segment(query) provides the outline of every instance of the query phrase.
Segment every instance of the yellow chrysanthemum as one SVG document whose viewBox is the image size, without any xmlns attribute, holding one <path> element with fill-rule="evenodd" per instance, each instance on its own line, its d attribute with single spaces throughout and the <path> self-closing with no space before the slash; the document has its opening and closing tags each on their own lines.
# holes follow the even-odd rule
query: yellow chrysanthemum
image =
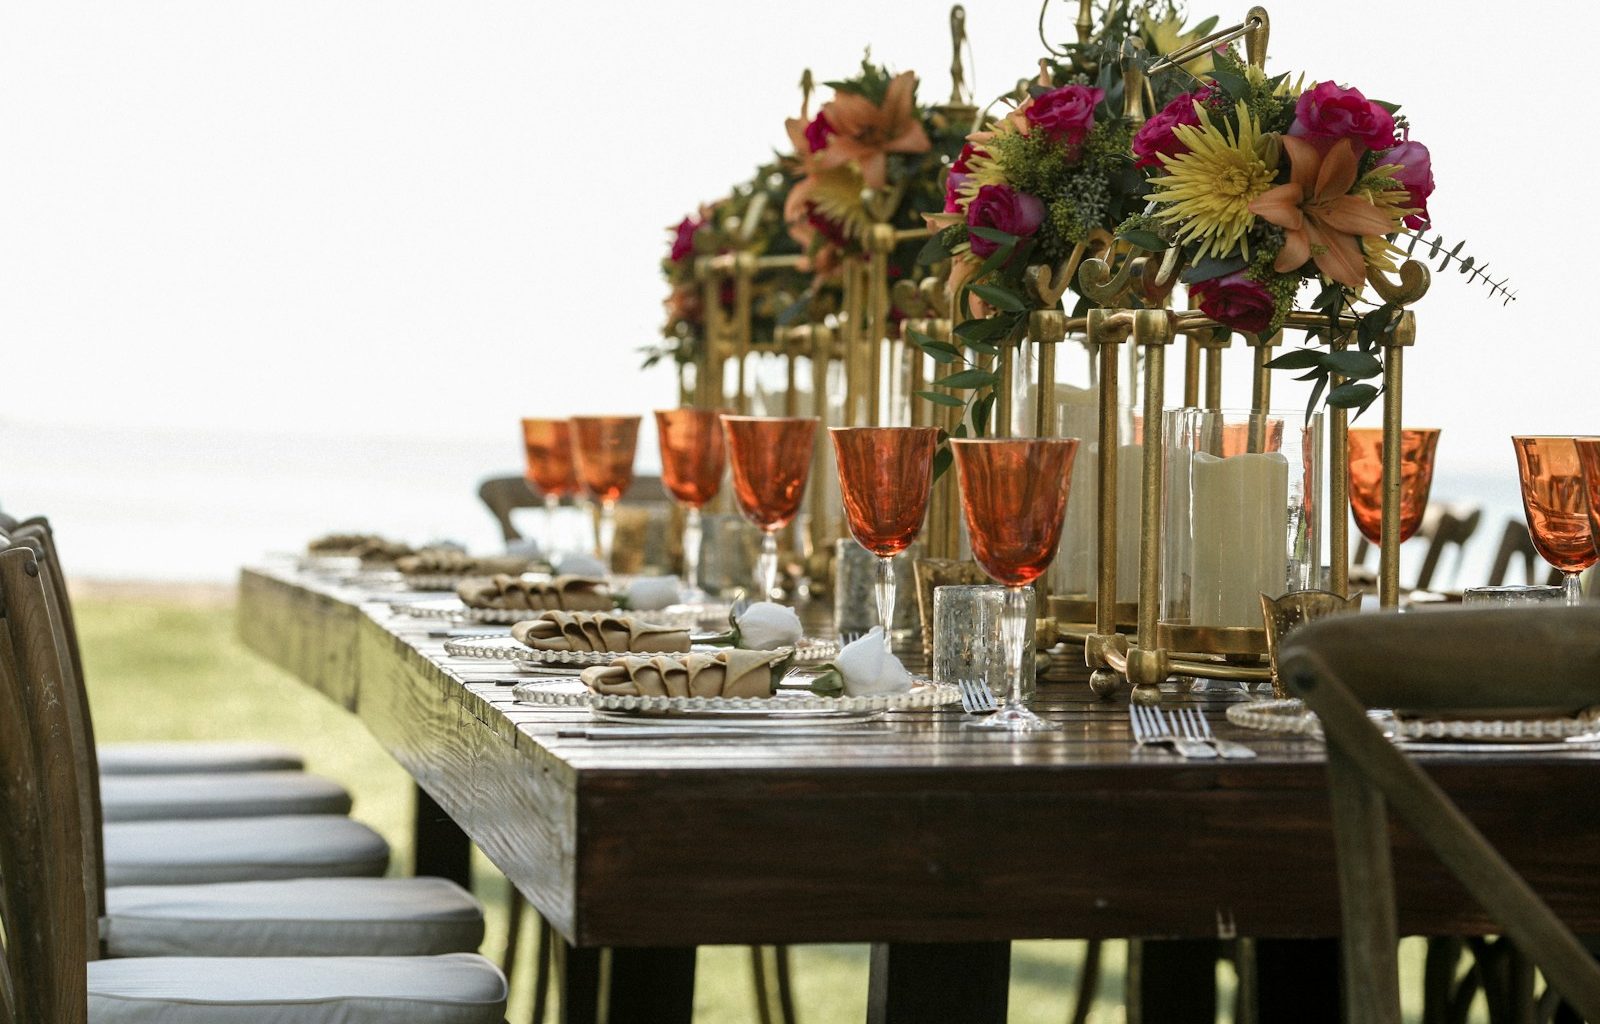
<svg viewBox="0 0 1600 1024">
<path fill-rule="evenodd" d="M 1249 258 L 1246 233 L 1256 220 L 1248 205 L 1272 187 L 1279 152 L 1275 136 L 1264 136 L 1242 101 L 1237 106 L 1239 127 L 1236 133 L 1214 123 L 1203 105 L 1196 103 L 1199 126 L 1181 125 L 1173 131 L 1189 152 L 1160 158 L 1166 174 L 1149 182 L 1157 190 L 1144 197 L 1162 206 L 1154 217 L 1173 226 L 1179 243 L 1199 243 L 1196 258 L 1225 257 L 1242 248 L 1242 256 Z"/>
<path fill-rule="evenodd" d="M 815 207 L 818 213 L 839 226 L 844 236 L 853 241 L 858 241 L 864 237 L 872 221 L 864 205 L 862 197 L 865 182 L 859 170 L 851 164 L 815 172 L 810 179 L 812 185 L 806 197 Z"/>
<path fill-rule="evenodd" d="M 1398 165 L 1382 165 L 1372 169 L 1354 187 L 1353 194 L 1365 197 L 1379 210 L 1392 218 L 1394 231 L 1399 231 L 1406 216 L 1419 212 L 1411 203 L 1410 194 L 1393 176 L 1403 169 Z M 1379 234 L 1360 238 L 1367 269 L 1395 273 L 1398 269 L 1398 258 L 1403 251 Z"/>
</svg>

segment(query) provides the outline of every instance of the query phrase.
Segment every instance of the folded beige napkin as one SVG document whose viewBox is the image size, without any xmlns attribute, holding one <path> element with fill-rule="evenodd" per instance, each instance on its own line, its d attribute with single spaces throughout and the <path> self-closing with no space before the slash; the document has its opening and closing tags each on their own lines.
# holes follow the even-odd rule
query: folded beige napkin
<svg viewBox="0 0 1600 1024">
<path fill-rule="evenodd" d="M 358 557 L 365 561 L 390 561 L 413 554 L 414 550 L 407 544 L 389 540 L 379 535 L 363 534 L 329 534 L 311 541 L 307 547 L 308 553 L 314 555 Z"/>
<path fill-rule="evenodd" d="M 396 567 L 402 574 L 427 575 L 479 574 L 486 575 L 503 573 L 516 575 L 527 570 L 530 564 L 528 559 L 518 556 L 471 556 L 457 550 L 436 548 L 423 550 L 397 560 Z"/>
<path fill-rule="evenodd" d="M 515 624 L 511 631 L 514 639 L 536 650 L 586 652 L 676 652 L 687 653 L 690 648 L 689 632 L 685 629 L 647 623 L 630 617 L 602 612 L 545 611 L 540 617 Z"/>
<path fill-rule="evenodd" d="M 607 611 L 613 607 L 613 600 L 603 580 L 573 576 L 558 577 L 551 581 L 530 582 L 513 575 L 499 574 L 487 577 L 470 577 L 457 584 L 457 595 L 468 607 L 520 611 Z"/>
<path fill-rule="evenodd" d="M 694 697 L 766 697 L 772 694 L 776 681 L 773 677 L 774 667 L 786 657 L 784 653 L 727 649 L 713 655 L 696 653 L 683 656 L 622 657 L 608 666 L 585 669 L 579 677 L 592 692 L 604 695 Z"/>
</svg>

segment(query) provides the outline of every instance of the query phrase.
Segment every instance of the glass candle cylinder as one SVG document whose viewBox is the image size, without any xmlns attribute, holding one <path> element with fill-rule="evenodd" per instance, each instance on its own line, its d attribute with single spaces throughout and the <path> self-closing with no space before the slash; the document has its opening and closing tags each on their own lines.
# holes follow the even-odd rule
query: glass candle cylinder
<svg viewBox="0 0 1600 1024">
<path fill-rule="evenodd" d="M 1562 587 L 1550 585 L 1505 585 L 1468 588 L 1462 592 L 1462 605 L 1487 607 L 1502 606 L 1517 606 L 1547 602 L 1562 603 L 1565 595 Z"/>
<path fill-rule="evenodd" d="M 1320 499 L 1323 439 L 1320 412 L 1309 419 L 1294 412 L 1253 413 L 1242 411 L 1182 409 L 1165 413 L 1166 474 L 1162 518 L 1162 567 L 1160 621 L 1162 627 L 1192 627 L 1177 649 L 1210 653 L 1250 653 L 1242 650 L 1212 650 L 1209 646 L 1227 630 L 1248 629 L 1264 632 L 1260 596 L 1277 597 L 1317 586 L 1320 560 Z"/>
<path fill-rule="evenodd" d="M 941 586 L 934 590 L 934 618 L 932 676 L 937 682 L 954 684 L 962 679 L 982 679 L 996 695 L 1004 691 L 1007 670 L 1002 645 L 1001 624 L 1006 588 L 997 584 Z M 1028 644 L 1023 654 L 1022 699 L 1030 702 L 1036 690 L 1035 650 Z M 1028 588 L 1028 615 L 1035 616 L 1034 591 Z"/>
<path fill-rule="evenodd" d="M 875 593 L 875 584 L 879 559 L 849 537 L 836 541 L 833 590 L 835 631 L 840 637 L 864 634 L 879 623 Z M 897 592 L 905 596 L 895 604 L 892 636 L 895 640 L 910 636 L 919 626 L 914 590 L 913 566 L 922 546 L 914 543 L 905 553 L 894 559 L 893 566 Z"/>
</svg>

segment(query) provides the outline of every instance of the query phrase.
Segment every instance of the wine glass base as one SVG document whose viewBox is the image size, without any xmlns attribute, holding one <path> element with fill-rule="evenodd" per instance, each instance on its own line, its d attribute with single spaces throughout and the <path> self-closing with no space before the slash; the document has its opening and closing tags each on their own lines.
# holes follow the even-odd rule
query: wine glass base
<svg viewBox="0 0 1600 1024">
<path fill-rule="evenodd" d="M 963 725 L 970 728 L 1019 733 L 1057 731 L 1061 730 L 1062 726 L 1046 720 L 1024 707 L 1005 707 L 984 718 L 968 718 L 963 721 Z"/>
</svg>

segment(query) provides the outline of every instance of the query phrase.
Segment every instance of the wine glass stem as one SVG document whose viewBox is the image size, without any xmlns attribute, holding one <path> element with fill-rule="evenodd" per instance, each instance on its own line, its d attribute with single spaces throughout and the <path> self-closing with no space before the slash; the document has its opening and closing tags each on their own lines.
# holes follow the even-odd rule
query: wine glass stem
<svg viewBox="0 0 1600 1024">
<path fill-rule="evenodd" d="M 615 531 L 615 499 L 602 500 L 598 534 L 599 556 L 608 573 L 613 569 L 612 561 Z"/>
<path fill-rule="evenodd" d="M 698 507 L 690 507 L 686 510 L 683 544 L 684 575 L 686 588 L 691 594 L 699 592 L 699 573 L 702 543 L 702 513 Z"/>
<path fill-rule="evenodd" d="M 1022 672 L 1029 622 L 1027 610 L 1027 587 L 1007 587 L 1001 622 L 1003 647 L 1006 659 L 1008 688 L 1006 699 L 1006 710 L 1019 711 L 1024 709 Z"/>
<path fill-rule="evenodd" d="M 759 592 L 758 600 L 770 601 L 776 587 L 777 578 L 778 556 L 776 532 L 766 530 L 763 534 L 761 551 L 757 561 L 756 572 L 756 582 Z"/>
<path fill-rule="evenodd" d="M 1577 572 L 1565 572 L 1563 581 L 1564 589 L 1564 603 L 1568 606 L 1575 606 L 1581 604 L 1583 600 L 1581 573 Z"/>
<path fill-rule="evenodd" d="M 553 560 L 558 546 L 559 539 L 557 518 L 560 505 L 560 496 L 553 493 L 546 493 L 543 498 L 545 513 L 545 556 L 547 560 Z"/>
<path fill-rule="evenodd" d="M 875 587 L 877 605 L 882 628 L 885 648 L 890 650 L 896 599 L 896 582 L 892 556 L 879 556 L 877 567 Z"/>
</svg>

